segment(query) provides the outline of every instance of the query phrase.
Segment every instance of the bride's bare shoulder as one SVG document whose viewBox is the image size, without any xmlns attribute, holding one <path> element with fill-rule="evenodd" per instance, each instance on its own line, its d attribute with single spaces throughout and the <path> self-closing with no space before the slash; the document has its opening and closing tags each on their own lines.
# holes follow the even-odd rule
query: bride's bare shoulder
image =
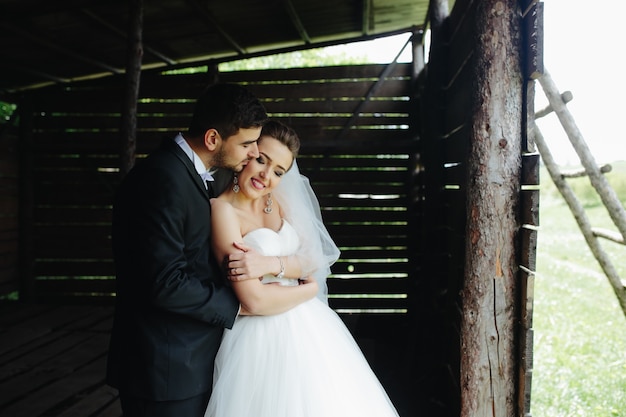
<svg viewBox="0 0 626 417">
<path fill-rule="evenodd" d="M 213 216 L 217 215 L 221 217 L 227 216 L 230 218 L 235 215 L 235 209 L 230 202 L 224 199 L 219 198 L 215 198 L 210 200 L 211 204 L 211 211 Z"/>
<path fill-rule="evenodd" d="M 232 206 L 229 201 L 228 202 L 225 198 L 219 197 L 215 198 L 210 198 L 210 203 L 212 208 L 220 208 L 231 207 L 232 210 Z"/>
</svg>

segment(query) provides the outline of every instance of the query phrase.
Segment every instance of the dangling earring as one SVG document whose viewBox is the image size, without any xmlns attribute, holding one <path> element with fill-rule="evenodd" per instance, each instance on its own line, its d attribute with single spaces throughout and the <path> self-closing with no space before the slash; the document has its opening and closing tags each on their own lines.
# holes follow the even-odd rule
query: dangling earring
<svg viewBox="0 0 626 417">
<path fill-rule="evenodd" d="M 238 177 L 236 173 L 235 172 L 233 179 L 233 185 L 232 190 L 234 193 L 238 193 L 240 190 L 240 188 L 238 184 Z"/>
<path fill-rule="evenodd" d="M 267 215 L 268 214 L 272 213 L 272 207 L 273 201 L 271 197 L 271 193 L 267 195 L 269 196 L 268 197 L 266 201 L 266 208 L 265 206 L 264 211 Z"/>
</svg>

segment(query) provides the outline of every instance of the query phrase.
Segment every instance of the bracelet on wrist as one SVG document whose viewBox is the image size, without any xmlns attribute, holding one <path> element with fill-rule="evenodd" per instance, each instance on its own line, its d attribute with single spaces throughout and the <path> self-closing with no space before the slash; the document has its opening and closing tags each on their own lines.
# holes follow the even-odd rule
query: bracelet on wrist
<svg viewBox="0 0 626 417">
<path fill-rule="evenodd" d="M 280 268 L 279 274 L 275 275 L 276 278 L 283 278 L 285 274 L 285 269 L 283 261 L 281 257 L 277 256 L 276 258 L 279 260 Z"/>
</svg>

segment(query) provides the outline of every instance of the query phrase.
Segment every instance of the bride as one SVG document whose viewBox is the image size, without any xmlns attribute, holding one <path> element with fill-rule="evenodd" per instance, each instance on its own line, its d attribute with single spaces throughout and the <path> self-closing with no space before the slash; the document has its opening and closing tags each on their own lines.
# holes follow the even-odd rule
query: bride
<svg viewBox="0 0 626 417">
<path fill-rule="evenodd" d="M 226 330 L 216 359 L 213 392 L 204 417 L 374 417 L 399 416 L 349 331 L 336 313 L 327 305 L 325 280 L 340 253 L 322 223 L 319 206 L 306 178 L 300 175 L 295 159 L 299 148 L 299 140 L 293 129 L 272 120 L 263 129 L 258 143 L 259 157 L 250 161 L 241 173 L 234 177 L 232 186 L 212 202 L 213 244 L 218 259 L 226 259 L 233 251 L 233 242 L 242 242 L 267 257 L 273 257 L 278 273 L 257 279 L 233 280 L 233 287 L 242 305 L 242 312 L 231 330 Z M 235 267 L 228 271 L 230 277 L 240 275 Z"/>
</svg>

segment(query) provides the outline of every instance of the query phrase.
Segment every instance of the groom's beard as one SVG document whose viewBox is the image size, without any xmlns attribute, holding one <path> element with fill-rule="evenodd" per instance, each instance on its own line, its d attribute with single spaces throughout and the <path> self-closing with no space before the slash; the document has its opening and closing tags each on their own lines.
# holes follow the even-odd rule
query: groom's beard
<svg viewBox="0 0 626 417">
<path fill-rule="evenodd" d="M 240 160 L 235 161 L 231 160 L 226 152 L 222 146 L 217 152 L 213 159 L 213 166 L 216 168 L 224 168 L 239 173 L 241 172 L 250 159 Z"/>
</svg>

